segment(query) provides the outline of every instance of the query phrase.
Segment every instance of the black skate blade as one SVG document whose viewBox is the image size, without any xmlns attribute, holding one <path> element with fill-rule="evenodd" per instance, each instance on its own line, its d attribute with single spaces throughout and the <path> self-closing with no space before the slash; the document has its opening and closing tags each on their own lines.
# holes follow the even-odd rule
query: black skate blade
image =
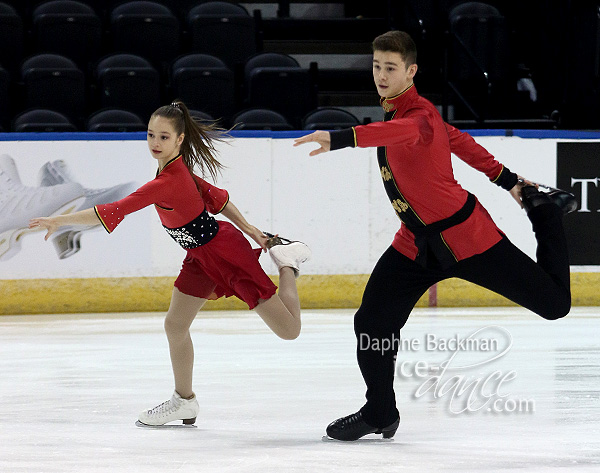
<svg viewBox="0 0 600 473">
<path fill-rule="evenodd" d="M 153 425 L 148 425 L 141 422 L 138 419 L 135 423 L 136 426 L 147 429 L 155 429 L 159 430 L 166 429 L 194 429 L 198 426 L 191 424 L 175 424 Z"/>
<path fill-rule="evenodd" d="M 350 441 L 342 440 L 335 439 L 326 435 L 322 437 L 322 442 L 331 442 L 348 444 L 353 443 L 387 443 L 392 442 L 395 440 L 392 438 L 372 437 L 366 436 L 359 439 Z"/>
<path fill-rule="evenodd" d="M 270 246 L 281 245 L 285 245 L 293 243 L 296 243 L 297 241 L 287 239 L 278 235 L 275 235 L 268 232 L 262 232 L 274 243 Z"/>
</svg>

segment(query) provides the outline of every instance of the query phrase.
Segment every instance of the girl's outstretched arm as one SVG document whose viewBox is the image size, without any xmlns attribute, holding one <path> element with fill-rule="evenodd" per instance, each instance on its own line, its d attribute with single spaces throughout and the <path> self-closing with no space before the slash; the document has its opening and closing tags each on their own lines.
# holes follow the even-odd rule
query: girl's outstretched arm
<svg viewBox="0 0 600 473">
<path fill-rule="evenodd" d="M 47 230 L 45 237 L 45 241 L 60 227 L 68 225 L 86 225 L 93 226 L 101 223 L 95 212 L 94 208 L 87 209 L 70 214 L 61 215 L 52 217 L 43 217 L 30 219 L 29 228 L 32 229 L 40 227 Z"/>
<path fill-rule="evenodd" d="M 249 236 L 265 251 L 267 251 L 266 243 L 268 238 L 264 233 L 255 227 L 249 224 L 234 204 L 229 200 L 226 205 L 220 213 L 225 216 L 242 231 Z"/>
</svg>

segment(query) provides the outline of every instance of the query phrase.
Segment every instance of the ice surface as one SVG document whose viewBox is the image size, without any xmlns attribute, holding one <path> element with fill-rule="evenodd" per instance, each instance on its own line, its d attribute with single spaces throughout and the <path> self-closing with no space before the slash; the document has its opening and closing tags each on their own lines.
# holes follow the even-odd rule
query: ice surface
<svg viewBox="0 0 600 473">
<path fill-rule="evenodd" d="M 305 311 L 303 332 L 296 341 L 282 341 L 269 332 L 254 312 L 201 312 L 192 328 L 196 354 L 194 387 L 202 408 L 195 429 L 144 429 L 134 426 L 138 413 L 171 397 L 173 382 L 161 314 L 126 314 L 0 317 L 0 471 L 5 472 L 296 472 L 347 472 L 600 471 L 600 344 L 598 340 L 600 308 L 575 308 L 565 320 L 547 322 L 522 309 L 457 309 L 415 310 L 401 336 L 413 345 L 400 347 L 397 365 L 405 370 L 396 377 L 395 390 L 402 423 L 393 441 L 378 440 L 376 436 L 349 443 L 322 440 L 328 422 L 358 410 L 364 402 L 364 385 L 355 360 L 355 341 L 351 311 Z M 492 351 L 480 344 L 458 352 L 439 344 L 469 338 L 497 343 Z M 449 360 L 448 369 L 434 387 L 434 369 Z M 505 412 L 491 408 L 485 400 L 497 393 Z M 421 378 L 413 371 L 418 361 Z M 438 345 L 427 347 L 427 337 Z M 459 366 L 479 364 L 469 370 Z"/>
</svg>

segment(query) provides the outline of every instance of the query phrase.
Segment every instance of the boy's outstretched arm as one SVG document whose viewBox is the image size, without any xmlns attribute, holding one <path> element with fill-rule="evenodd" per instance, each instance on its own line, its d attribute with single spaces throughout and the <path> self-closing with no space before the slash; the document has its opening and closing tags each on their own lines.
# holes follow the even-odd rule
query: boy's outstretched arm
<svg viewBox="0 0 600 473">
<path fill-rule="evenodd" d="M 307 143 L 311 143 L 313 142 L 319 144 L 321 147 L 314 150 L 309 153 L 310 156 L 315 156 L 322 153 L 330 151 L 331 147 L 331 137 L 329 131 L 320 131 L 320 130 L 312 133 L 299 138 L 295 139 L 294 146 L 296 146 Z"/>
</svg>

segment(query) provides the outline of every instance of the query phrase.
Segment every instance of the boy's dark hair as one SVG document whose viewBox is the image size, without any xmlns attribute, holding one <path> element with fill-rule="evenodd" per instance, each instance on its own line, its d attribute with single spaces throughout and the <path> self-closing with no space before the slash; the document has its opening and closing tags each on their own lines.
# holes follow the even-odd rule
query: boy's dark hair
<svg viewBox="0 0 600 473">
<path fill-rule="evenodd" d="M 393 30 L 383 34 L 375 38 L 372 44 L 373 51 L 394 52 L 399 53 L 402 57 L 407 67 L 413 64 L 416 64 L 417 54 L 416 44 L 407 32 Z"/>
</svg>

